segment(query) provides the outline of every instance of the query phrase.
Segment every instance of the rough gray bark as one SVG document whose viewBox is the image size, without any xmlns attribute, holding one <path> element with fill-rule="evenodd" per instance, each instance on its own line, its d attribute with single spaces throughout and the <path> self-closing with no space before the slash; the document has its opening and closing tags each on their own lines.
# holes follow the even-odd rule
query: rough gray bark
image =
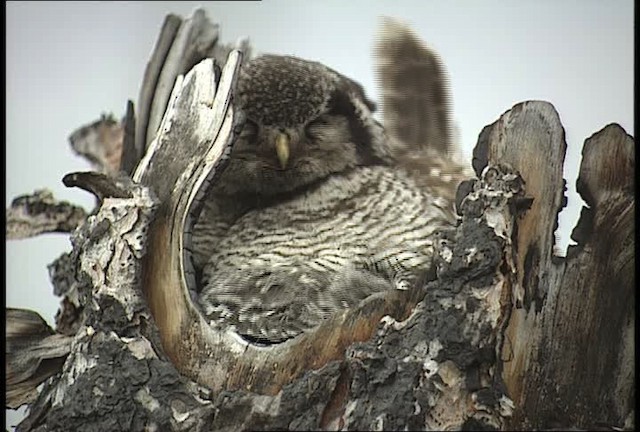
<svg viewBox="0 0 640 432">
<path fill-rule="evenodd" d="M 633 257 L 633 141 L 618 125 L 609 125 L 585 143 L 578 189 L 588 204 L 573 235 L 578 243 L 564 260 L 553 255 L 553 234 L 563 199 L 564 132 L 553 106 L 543 102 L 526 102 L 515 106 L 482 132 L 473 158 L 477 177 L 462 184 L 458 192 L 459 226 L 442 234 L 437 247 L 437 278 L 419 290 L 376 297 L 324 324 L 318 331 L 274 351 L 246 348 L 227 334 L 216 334 L 206 326 L 189 297 L 188 228 L 206 182 L 215 180 L 242 115 L 232 110 L 233 82 L 239 59 L 235 53 L 221 77 L 211 60 L 202 62 L 174 85 L 158 133 L 132 178 L 84 173 L 68 176 L 67 184 L 83 187 L 101 199 L 96 213 L 84 220 L 72 235 L 73 250 L 52 266 L 54 287 L 70 306 L 60 317 L 57 332 L 67 335 L 55 353 L 42 340 L 51 337 L 51 331 L 32 325 L 33 340 L 19 338 L 28 331 L 11 333 L 23 343 L 18 350 L 7 349 L 8 362 L 27 357 L 30 366 L 47 357 L 65 359 L 60 370 L 36 393 L 30 367 L 14 372 L 15 404 L 30 400 L 30 413 L 17 430 L 239 430 L 264 429 L 419 430 L 446 429 L 633 428 L 635 393 L 633 363 L 634 282 Z M 32 314 L 16 314 L 15 324 L 34 322 Z"/>
<path fill-rule="evenodd" d="M 27 238 L 50 232 L 60 232 L 67 233 L 73 231 L 86 217 L 86 213 L 83 208 L 66 202 L 57 202 L 49 190 L 39 190 L 30 195 L 25 195 L 17 197 L 13 200 L 11 206 L 6 211 L 6 233 L 7 239 L 20 239 Z"/>
</svg>

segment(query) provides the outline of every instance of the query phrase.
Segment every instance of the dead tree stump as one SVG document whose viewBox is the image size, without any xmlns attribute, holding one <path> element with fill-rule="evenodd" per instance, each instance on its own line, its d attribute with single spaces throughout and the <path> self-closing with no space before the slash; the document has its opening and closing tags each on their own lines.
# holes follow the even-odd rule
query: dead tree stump
<svg viewBox="0 0 640 432">
<path fill-rule="evenodd" d="M 437 278 L 418 290 L 376 296 L 328 321 L 316 331 L 269 350 L 259 349 L 208 327 L 190 299 L 189 228 L 206 184 L 216 181 L 243 115 L 233 109 L 234 83 L 241 60 L 240 53 L 216 45 L 217 35 L 200 11 L 189 21 L 168 17 L 140 94 L 143 105 L 133 123 L 130 109 L 124 127 L 121 161 L 108 157 L 108 167 L 120 166 L 128 174 L 139 159 L 132 180 L 124 174 L 75 173 L 64 181 L 91 191 L 100 199 L 96 212 L 70 226 L 73 251 L 62 256 L 52 267 L 54 286 L 66 305 L 55 334 L 29 312 L 10 311 L 6 355 L 8 407 L 29 403 L 30 411 L 18 431 L 96 430 L 165 430 L 188 431 L 280 429 L 368 430 L 634 428 L 634 349 L 634 141 L 617 124 L 607 126 L 586 141 L 577 188 L 587 203 L 572 237 L 579 243 L 563 258 L 554 255 L 554 233 L 565 198 L 562 171 L 565 148 L 564 131 L 552 104 L 534 101 L 518 104 L 481 132 L 472 160 L 477 177 L 461 184 L 456 201 L 461 220 L 455 229 L 442 233 L 437 245 Z M 34 234 L 59 227 L 60 211 L 46 221 L 52 198 L 42 194 L 48 206 L 29 206 Z M 209 38 L 205 56 L 186 49 L 202 37 Z M 214 53 L 231 53 L 224 69 L 213 60 L 198 61 Z M 158 58 L 171 58 L 166 70 Z"/>
</svg>

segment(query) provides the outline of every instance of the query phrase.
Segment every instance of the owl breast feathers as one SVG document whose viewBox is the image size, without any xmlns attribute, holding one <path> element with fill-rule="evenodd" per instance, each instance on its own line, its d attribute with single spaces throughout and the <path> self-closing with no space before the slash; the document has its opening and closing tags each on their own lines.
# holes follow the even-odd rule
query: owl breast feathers
<svg viewBox="0 0 640 432">
<path fill-rule="evenodd" d="M 315 327 L 336 312 L 354 306 L 371 294 L 392 289 L 407 289 L 422 280 L 431 267 L 434 232 L 454 222 L 451 200 L 436 195 L 426 179 L 434 172 L 421 173 L 413 165 L 405 167 L 402 162 L 410 152 L 386 133 L 370 112 L 374 107 L 358 84 L 321 64 L 286 56 L 263 56 L 250 61 L 242 70 L 237 91 L 239 106 L 247 116 L 246 124 L 232 150 L 230 164 L 209 191 L 205 205 L 193 233 L 194 265 L 203 271 L 197 302 L 212 326 L 231 328 L 252 343 L 270 344 L 283 342 Z"/>
</svg>

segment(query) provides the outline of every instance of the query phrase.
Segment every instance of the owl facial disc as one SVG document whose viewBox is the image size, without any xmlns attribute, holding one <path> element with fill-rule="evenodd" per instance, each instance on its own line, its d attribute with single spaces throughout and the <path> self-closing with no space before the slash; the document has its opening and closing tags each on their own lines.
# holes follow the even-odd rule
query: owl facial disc
<svg viewBox="0 0 640 432">
<path fill-rule="evenodd" d="M 387 142 L 381 125 L 375 121 L 370 110 L 373 106 L 366 98 L 360 85 L 320 63 L 287 56 L 263 55 L 252 60 L 243 66 L 238 82 L 235 102 L 246 117 L 246 122 L 232 150 L 231 159 L 222 177 L 211 189 L 214 194 L 232 195 L 237 193 L 270 196 L 285 194 L 320 182 L 332 175 L 345 173 L 357 166 L 383 164 L 388 163 L 383 158 Z"/>
</svg>

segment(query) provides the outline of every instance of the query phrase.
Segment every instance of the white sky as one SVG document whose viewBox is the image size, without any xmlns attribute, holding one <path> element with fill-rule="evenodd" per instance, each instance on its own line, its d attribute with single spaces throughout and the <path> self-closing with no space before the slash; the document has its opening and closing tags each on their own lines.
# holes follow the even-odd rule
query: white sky
<svg viewBox="0 0 640 432">
<path fill-rule="evenodd" d="M 500 1 L 446 0 L 414 1 L 266 0 L 262 2 L 203 2 L 211 19 L 220 23 L 224 43 L 248 35 L 257 51 L 293 55 L 320 61 L 363 84 L 371 98 L 377 99 L 372 58 L 374 35 L 380 14 L 403 19 L 442 57 L 450 77 L 455 121 L 460 129 L 462 143 L 468 158 L 481 129 L 518 102 L 537 98 L 554 103 L 565 128 L 568 148 L 564 175 L 568 182 L 569 207 L 560 215 L 560 245 L 564 251 L 583 203 L 574 192 L 583 140 L 613 121 L 618 123 L 633 136 L 633 0 L 540 0 Z M 98 118 L 105 111 L 122 117 L 127 99 L 137 99 L 144 69 L 166 13 L 188 16 L 200 3 L 188 2 L 7 2 L 6 158 L 7 162 L 6 205 L 16 196 L 46 187 L 56 196 L 91 208 L 93 200 L 87 192 L 63 187 L 60 179 L 68 172 L 88 169 L 88 164 L 71 152 L 67 138 L 73 130 Z M 46 265 L 71 247 L 66 235 L 50 234 L 33 239 L 7 242 L 6 306 L 35 309 L 53 325 L 59 301 L 53 296 Z M 16 422 L 16 414 L 8 411 L 7 428 Z"/>
</svg>

